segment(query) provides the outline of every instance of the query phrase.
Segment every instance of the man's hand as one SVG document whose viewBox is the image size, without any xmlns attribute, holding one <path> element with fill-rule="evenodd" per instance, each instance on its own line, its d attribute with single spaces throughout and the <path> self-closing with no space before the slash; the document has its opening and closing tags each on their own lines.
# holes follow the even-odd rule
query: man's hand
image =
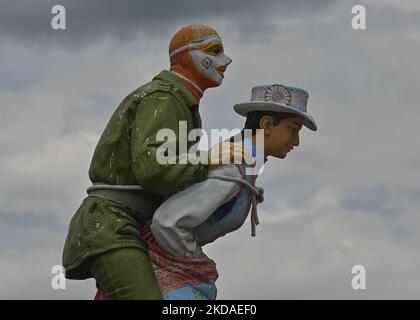
<svg viewBox="0 0 420 320">
<path fill-rule="evenodd" d="M 224 164 L 230 164 L 234 163 L 238 164 L 244 161 L 248 164 L 252 164 L 254 162 L 249 152 L 241 142 L 222 142 L 217 144 L 210 149 L 208 154 L 209 156 L 209 171 L 214 169 Z"/>
</svg>

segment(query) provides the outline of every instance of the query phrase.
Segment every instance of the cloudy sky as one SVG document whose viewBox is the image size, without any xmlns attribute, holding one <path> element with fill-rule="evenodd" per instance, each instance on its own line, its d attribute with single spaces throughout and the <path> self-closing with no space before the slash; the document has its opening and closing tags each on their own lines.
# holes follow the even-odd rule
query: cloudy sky
<svg viewBox="0 0 420 320">
<path fill-rule="evenodd" d="M 233 60 L 221 88 L 207 90 L 200 106 L 204 128 L 241 128 L 244 120 L 231 110 L 234 103 L 248 100 L 252 85 L 282 83 L 305 88 L 310 94 L 308 109 L 317 121 L 319 129 L 316 133 L 303 129 L 299 146 L 283 160 L 271 158 L 257 184 L 265 188 L 266 200 L 260 207 L 260 221 L 257 238 L 250 238 L 249 221 L 242 228 L 207 247 L 207 254 L 216 261 L 220 275 L 218 286 L 220 299 L 349 299 L 420 298 L 420 171 L 419 129 L 420 73 L 420 3 L 416 0 L 389 0 L 213 1 L 98 1 L 0 0 L 0 291 L 1 299 L 92 299 L 95 292 L 93 280 L 67 282 L 66 290 L 52 290 L 51 267 L 61 263 L 61 253 L 70 219 L 79 206 L 90 183 L 87 174 L 94 147 L 112 112 L 127 93 L 147 82 L 161 70 L 168 67 L 167 47 L 172 36 L 181 26 L 194 22 L 209 24 L 218 30 L 224 42 L 226 52 Z M 67 14 L 67 30 L 58 31 L 51 28 L 51 9 L 54 4 L 64 4 Z M 352 6 L 364 4 L 367 15 L 367 29 L 356 31 L 351 28 Z M 351 269 L 355 264 L 366 267 L 366 290 L 353 290 Z"/>
</svg>

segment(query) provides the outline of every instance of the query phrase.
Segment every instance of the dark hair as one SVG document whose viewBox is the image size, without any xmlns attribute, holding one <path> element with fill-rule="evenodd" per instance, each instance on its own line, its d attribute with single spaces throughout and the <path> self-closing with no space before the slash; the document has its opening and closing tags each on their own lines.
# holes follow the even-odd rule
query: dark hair
<svg viewBox="0 0 420 320">
<path fill-rule="evenodd" d="M 278 125 L 282 119 L 290 118 L 296 116 L 296 114 L 291 113 L 287 113 L 268 111 L 252 111 L 247 113 L 245 125 L 244 124 L 244 129 L 252 129 L 252 135 L 256 135 L 256 129 L 261 129 L 259 124 L 262 117 L 267 116 L 268 116 L 272 117 L 274 126 Z"/>
</svg>

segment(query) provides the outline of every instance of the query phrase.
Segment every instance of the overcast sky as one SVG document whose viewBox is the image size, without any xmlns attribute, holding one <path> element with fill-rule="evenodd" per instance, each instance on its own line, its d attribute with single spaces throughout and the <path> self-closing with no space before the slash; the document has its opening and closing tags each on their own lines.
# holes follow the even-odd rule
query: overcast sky
<svg viewBox="0 0 420 320">
<path fill-rule="evenodd" d="M 84 281 L 67 281 L 67 290 L 56 291 L 51 288 L 51 267 L 61 263 L 62 250 L 70 219 L 80 205 L 90 184 L 87 173 L 94 148 L 113 111 L 126 94 L 148 81 L 168 65 L 168 47 L 171 37 L 181 26 L 194 22 L 209 24 L 219 32 L 224 42 L 226 54 L 233 59 L 221 87 L 207 91 L 200 105 L 204 128 L 241 128 L 245 120 L 232 111 L 233 104 L 249 100 L 252 85 L 282 83 L 304 88 L 309 92 L 308 110 L 316 120 L 319 129 L 316 133 L 302 128 L 301 144 L 283 160 L 271 158 L 257 184 L 265 188 L 265 201 L 259 208 L 261 224 L 257 227 L 257 237 L 251 239 L 249 221 L 238 231 L 226 236 L 207 247 L 206 253 L 217 262 L 220 277 L 218 281 L 219 299 L 347 299 L 420 298 L 420 172 L 419 128 L 420 74 L 420 2 L 413 0 L 338 1 L 334 0 L 273 1 L 98 1 L 0 0 L 0 284 L 0 299 L 92 299 L 96 290 L 92 279 Z M 59 32 L 51 28 L 51 9 L 54 4 L 63 4 L 67 12 L 67 29 Z M 367 30 L 354 31 L 351 26 L 352 6 L 364 4 L 367 12 Z M 366 267 L 367 290 L 353 290 L 351 269 L 354 265 L 362 265 Z"/>
</svg>

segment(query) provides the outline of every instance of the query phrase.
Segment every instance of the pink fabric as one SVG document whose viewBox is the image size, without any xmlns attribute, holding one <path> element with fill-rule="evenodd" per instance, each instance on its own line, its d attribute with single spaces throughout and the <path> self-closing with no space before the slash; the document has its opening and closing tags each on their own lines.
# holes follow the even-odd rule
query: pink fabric
<svg viewBox="0 0 420 320">
<path fill-rule="evenodd" d="M 108 300 L 108 298 L 104 289 L 98 289 L 98 290 L 94 298 L 94 300 Z"/>
<path fill-rule="evenodd" d="M 166 293 L 173 290 L 190 285 L 196 285 L 202 283 L 206 283 L 217 280 L 218 276 L 215 262 L 209 258 L 203 253 L 200 258 L 181 257 L 175 256 L 170 253 L 159 246 L 152 233 L 149 226 L 145 226 L 143 229 L 143 238 L 148 244 L 150 257 L 162 294 Z"/>
<path fill-rule="evenodd" d="M 183 257 L 178 257 L 173 255 L 159 246 L 154 237 L 148 225 L 147 225 L 142 229 L 143 240 L 148 244 L 150 260 L 155 271 L 156 278 L 157 278 L 162 295 L 170 291 L 183 287 L 191 285 L 196 285 L 202 283 L 206 283 L 217 280 L 218 274 L 215 262 L 209 258 L 203 253 L 201 257 L 197 258 Z M 104 289 L 99 289 L 96 294 L 94 300 L 107 300 L 108 298 Z"/>
</svg>

